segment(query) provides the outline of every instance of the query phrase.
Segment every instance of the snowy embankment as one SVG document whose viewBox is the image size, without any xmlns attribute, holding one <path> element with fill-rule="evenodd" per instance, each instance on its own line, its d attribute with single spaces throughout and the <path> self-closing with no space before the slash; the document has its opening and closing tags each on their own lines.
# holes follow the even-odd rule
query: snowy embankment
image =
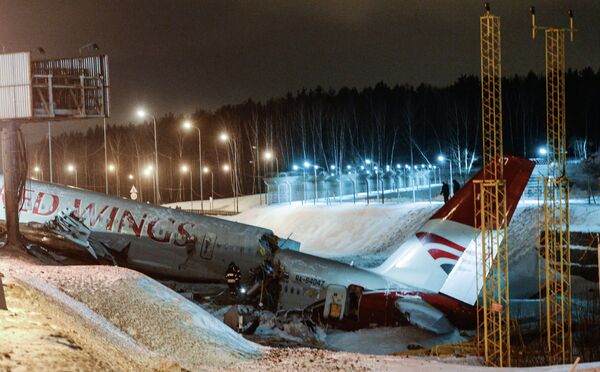
<svg viewBox="0 0 600 372">
<path fill-rule="evenodd" d="M 283 239 L 288 237 L 301 243 L 301 252 L 331 258 L 354 256 L 389 256 L 401 242 L 413 232 L 440 207 L 442 203 L 419 203 L 356 205 L 351 204 L 331 205 L 277 205 L 256 207 L 225 219 L 268 228 Z"/>
<path fill-rule="evenodd" d="M 259 358 L 264 348 L 246 340 L 200 307 L 147 276 L 128 269 L 108 266 L 57 266 L 41 265 L 33 259 L 14 252 L 11 256 L 2 251 L 0 258 L 0 271 L 60 300 L 62 307 L 86 316 L 91 320 L 87 325 L 112 337 L 111 342 L 130 352 L 139 354 L 135 347 L 148 350 L 187 369 L 196 370 L 208 367 L 227 367 L 244 360 Z"/>
</svg>

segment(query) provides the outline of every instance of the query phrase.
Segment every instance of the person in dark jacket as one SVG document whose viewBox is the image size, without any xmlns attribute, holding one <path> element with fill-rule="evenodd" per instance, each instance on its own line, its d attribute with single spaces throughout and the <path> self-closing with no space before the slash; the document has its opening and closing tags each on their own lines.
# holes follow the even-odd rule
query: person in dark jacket
<svg viewBox="0 0 600 372">
<path fill-rule="evenodd" d="M 461 186 L 459 182 L 455 179 L 453 179 L 453 196 L 456 195 L 459 190 Z"/>
<path fill-rule="evenodd" d="M 449 199 L 450 191 L 449 184 L 445 182 L 442 182 L 442 188 L 440 194 L 443 195 L 444 199 L 444 203 L 447 203 Z"/>
<path fill-rule="evenodd" d="M 231 296 L 236 296 L 238 291 L 239 286 L 241 277 L 241 273 L 239 267 L 232 261 L 229 265 L 225 275 L 226 281 L 229 288 L 229 292 Z"/>
</svg>

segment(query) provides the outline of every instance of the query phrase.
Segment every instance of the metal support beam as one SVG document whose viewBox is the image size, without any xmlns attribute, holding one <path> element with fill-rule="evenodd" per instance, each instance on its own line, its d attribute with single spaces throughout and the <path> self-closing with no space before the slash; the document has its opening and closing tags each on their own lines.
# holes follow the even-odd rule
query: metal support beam
<svg viewBox="0 0 600 372">
<path fill-rule="evenodd" d="M 548 176 L 542 179 L 544 196 L 540 220 L 538 228 L 540 232 L 540 252 L 543 256 L 544 262 L 539 269 L 543 271 L 543 275 L 539 275 L 544 296 L 540 314 L 542 335 L 545 340 L 545 348 L 548 364 L 567 364 L 572 362 L 571 299 L 569 208 L 569 186 L 566 171 L 566 142 L 565 67 L 565 29 L 550 28 L 545 30 L 546 52 L 546 118 L 547 122 Z"/>
<path fill-rule="evenodd" d="M 506 186 L 503 176 L 504 159 L 503 154 L 502 119 L 501 52 L 500 18 L 491 14 L 486 3 L 486 14 L 480 18 L 481 79 L 482 115 L 482 142 L 484 169 L 484 180 L 474 182 L 475 225 L 480 229 L 481 235 L 478 242 L 481 259 L 482 295 L 478 303 L 478 327 L 477 338 L 479 351 L 486 365 L 497 367 L 511 367 L 510 321 L 508 276 L 508 260 L 506 202 Z"/>
<path fill-rule="evenodd" d="M 7 234 L 6 247 L 17 247 L 21 245 L 19 230 L 19 203 L 20 195 L 18 195 L 19 177 L 18 173 L 20 169 L 19 159 L 21 159 L 19 151 L 17 132 L 18 126 L 17 122 L 8 122 L 3 125 L 2 134 L 2 149 L 3 161 L 5 212 Z"/>
</svg>

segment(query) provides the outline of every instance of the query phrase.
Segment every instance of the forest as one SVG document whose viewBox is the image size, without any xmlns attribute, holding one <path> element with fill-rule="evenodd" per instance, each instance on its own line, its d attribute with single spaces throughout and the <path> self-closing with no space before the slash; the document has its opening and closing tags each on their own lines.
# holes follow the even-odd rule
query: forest
<svg viewBox="0 0 600 372">
<path fill-rule="evenodd" d="M 420 164 L 435 165 L 440 154 L 452 161 L 456 172 L 462 175 L 479 166 L 481 134 L 480 84 L 478 76 L 461 76 L 451 85 L 440 87 L 423 84 L 418 86 L 402 85 L 391 86 L 381 83 L 362 89 L 344 87 L 336 90 L 319 87 L 301 90 L 261 102 L 250 99 L 242 103 L 226 105 L 212 111 L 199 108 L 193 113 L 169 113 L 157 118 L 160 188 L 163 203 L 189 199 L 191 173 L 194 198 L 200 198 L 198 131 L 186 131 L 182 126 L 183 120 L 189 120 L 201 130 L 203 166 L 209 168 L 203 179 L 204 197 L 208 197 L 213 173 L 215 197 L 231 196 L 233 185 L 238 184 L 240 194 L 256 193 L 263 177 L 271 176 L 277 171 L 291 173 L 294 165 L 301 167 L 304 162 L 319 166 L 320 171 L 346 168 L 349 164 L 354 170 L 368 159 L 381 166 L 393 164 Z M 545 76 L 531 73 L 525 76 L 503 77 L 504 153 L 536 158 L 538 149 L 545 145 Z M 108 162 L 112 171 L 109 175 L 109 193 L 127 197 L 132 184 L 141 190 L 143 200 L 151 200 L 152 183 L 144 169 L 154 162 L 154 135 L 152 123 L 111 122 L 107 131 Z M 600 140 L 600 70 L 586 69 L 568 71 L 566 78 L 568 157 L 584 159 L 598 151 Z M 104 192 L 104 168 L 103 128 L 99 126 L 84 133 L 78 132 L 63 133 L 52 137 L 53 182 L 74 185 L 74 178 L 65 165 L 70 164 L 77 169 L 78 187 Z M 29 176 L 42 178 L 33 171 L 38 167 L 48 181 L 48 139 L 46 138 L 28 148 Z M 229 141 L 224 143 L 218 139 L 223 132 L 228 133 Z M 224 173 L 223 165 L 228 165 L 237 172 Z M 189 167 L 185 173 L 180 170 L 183 163 Z M 274 156 L 265 160 L 267 150 Z"/>
</svg>

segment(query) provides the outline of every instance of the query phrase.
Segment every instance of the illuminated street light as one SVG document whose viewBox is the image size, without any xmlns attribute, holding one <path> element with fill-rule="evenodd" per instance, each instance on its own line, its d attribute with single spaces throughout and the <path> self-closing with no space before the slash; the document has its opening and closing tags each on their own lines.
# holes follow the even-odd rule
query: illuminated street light
<svg viewBox="0 0 600 372">
<path fill-rule="evenodd" d="M 331 165 L 330 168 L 331 170 L 335 170 L 336 168 L 336 166 L 335 165 Z"/>
<path fill-rule="evenodd" d="M 36 178 L 37 178 L 43 181 L 44 176 L 43 173 L 42 169 L 38 166 L 35 166 L 33 170 L 34 170 L 35 174 L 36 172 Z M 41 176 L 42 177 L 38 177 L 37 175 L 40 174 Z"/>
<path fill-rule="evenodd" d="M 546 148 L 544 147 L 542 147 L 538 149 L 538 153 L 543 156 L 547 155 L 548 152 Z"/>
<path fill-rule="evenodd" d="M 310 167 L 311 164 L 309 162 L 305 161 L 304 161 L 303 165 L 305 169 L 306 168 Z"/>
<path fill-rule="evenodd" d="M 353 168 L 349 165 L 348 164 L 346 168 L 349 170 L 350 170 Z"/>
<path fill-rule="evenodd" d="M 187 173 L 189 174 L 190 184 L 190 208 L 192 211 L 194 210 L 193 205 L 193 182 L 192 171 L 191 167 L 186 166 L 188 165 L 183 164 L 180 168 L 181 173 L 185 174 Z"/>
<path fill-rule="evenodd" d="M 70 173 L 74 173 L 75 179 L 75 187 L 78 187 L 78 175 L 76 166 L 73 164 L 68 164 L 67 167 L 67 171 Z"/>
<path fill-rule="evenodd" d="M 210 195 L 211 203 L 211 210 L 212 208 L 212 202 L 214 195 L 214 174 L 208 167 L 204 167 L 203 169 L 203 173 L 207 174 L 210 173 L 211 175 L 211 197 Z"/>
<path fill-rule="evenodd" d="M 230 166 L 228 164 L 224 164 L 222 168 L 224 172 L 229 172 L 230 170 Z"/>
<path fill-rule="evenodd" d="M 133 180 L 134 178 L 133 174 L 129 174 L 128 177 L 129 180 Z"/>
<path fill-rule="evenodd" d="M 155 203 L 160 205 L 160 191 L 158 165 L 158 158 L 157 135 L 157 129 L 156 120 L 155 116 L 150 114 L 143 109 L 139 108 L 136 113 L 139 118 L 151 117 L 153 119 L 154 139 L 155 164 L 156 171 L 154 179 L 155 179 L 155 184 L 154 188 L 155 196 Z"/>
<path fill-rule="evenodd" d="M 117 169 L 116 168 L 114 164 L 109 164 L 108 166 L 108 170 L 109 172 L 113 172 Z"/>
<path fill-rule="evenodd" d="M 224 143 L 228 143 L 233 146 L 233 167 L 232 177 L 234 177 L 232 181 L 232 189 L 234 197 L 234 211 L 239 213 L 239 199 L 238 195 L 240 187 L 239 186 L 239 171 L 237 146 L 237 142 L 234 137 L 233 140 L 226 132 L 222 132 L 219 136 L 220 141 Z"/>
<path fill-rule="evenodd" d="M 298 165 L 294 164 L 292 167 L 294 171 L 298 171 L 299 169 Z"/>
<path fill-rule="evenodd" d="M 438 159 L 439 162 L 446 162 L 446 160 L 449 164 L 450 179 L 449 184 L 451 195 L 454 195 L 454 186 L 452 181 L 453 179 L 452 162 L 450 159 L 446 159 L 443 155 L 439 155 L 437 159 Z"/>
<path fill-rule="evenodd" d="M 199 169 L 202 169 L 203 165 L 202 152 L 202 136 L 201 131 L 199 127 L 194 125 L 190 120 L 186 120 L 182 123 L 183 128 L 187 130 L 196 129 L 198 136 L 198 141 L 199 163 Z M 203 172 L 199 172 L 200 180 L 200 191 L 201 207 L 201 211 L 204 212 L 203 197 Z"/>
<path fill-rule="evenodd" d="M 370 165 L 371 164 L 371 160 L 369 159 L 365 159 L 365 163 L 366 165 Z"/>
</svg>

